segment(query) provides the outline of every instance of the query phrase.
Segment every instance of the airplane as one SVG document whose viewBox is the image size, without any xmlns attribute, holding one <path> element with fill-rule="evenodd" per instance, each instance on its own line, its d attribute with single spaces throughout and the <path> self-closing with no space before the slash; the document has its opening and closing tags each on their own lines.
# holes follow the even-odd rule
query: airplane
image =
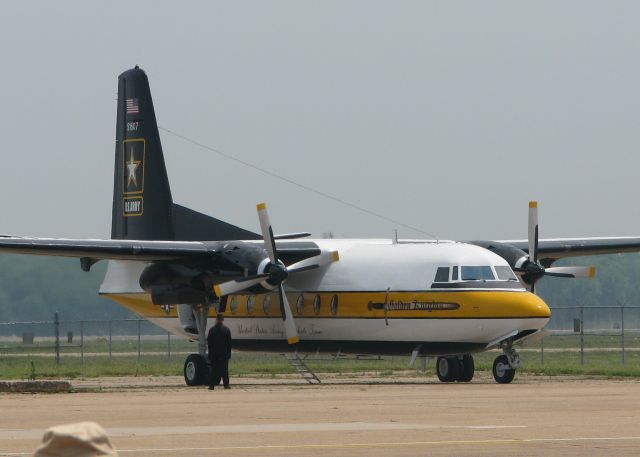
<svg viewBox="0 0 640 457">
<path fill-rule="evenodd" d="M 610 238 L 538 239 L 537 202 L 529 203 L 529 227 L 527 240 L 496 241 L 488 240 L 471 241 L 374 239 L 308 239 L 309 233 L 274 234 L 265 203 L 256 205 L 261 231 L 260 235 L 173 203 L 147 75 L 137 66 L 119 75 L 111 239 L 56 239 L 9 236 L 0 237 L 0 252 L 79 258 L 81 269 L 88 272 L 97 261 L 108 260 L 107 274 L 98 292 L 171 333 L 198 341 L 198 352 L 187 356 L 183 371 L 187 386 L 207 384 L 206 334 L 211 325 L 208 318 L 224 311 L 236 349 L 267 351 L 324 351 L 348 353 L 397 354 L 436 357 L 436 374 L 441 382 L 470 382 L 475 374 L 473 354 L 497 348 L 503 352 L 494 361 L 492 371 L 496 383 L 509 384 L 522 363 L 515 346 L 542 338 L 552 313 L 546 303 L 534 293 L 536 282 L 545 276 L 594 277 L 593 267 L 552 267 L 553 263 L 563 257 L 640 251 L 640 237 Z"/>
</svg>

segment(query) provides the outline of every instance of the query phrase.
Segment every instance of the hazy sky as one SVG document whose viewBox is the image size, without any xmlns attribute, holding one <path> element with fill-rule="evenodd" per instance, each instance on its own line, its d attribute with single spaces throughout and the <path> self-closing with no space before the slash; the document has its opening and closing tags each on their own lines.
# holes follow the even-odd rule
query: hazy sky
<svg viewBox="0 0 640 457">
<path fill-rule="evenodd" d="M 1 71 L 0 76 L 0 177 L 1 233 L 64 237 L 108 237 L 110 232 L 117 83 L 117 74 L 138 63 L 148 74 L 159 124 L 242 160 L 444 238 L 465 239 L 525 238 L 528 199 L 540 200 L 541 237 L 640 235 L 637 176 L 640 165 L 640 3 L 635 1 L 457 1 L 292 1 L 238 2 L 86 2 L 5 2 L 0 8 Z M 317 235 L 330 231 L 340 235 L 388 237 L 395 227 L 403 238 L 423 236 L 265 175 L 162 132 L 161 137 L 175 201 L 257 232 L 256 202 L 267 201 L 276 232 L 309 231 Z"/>
</svg>

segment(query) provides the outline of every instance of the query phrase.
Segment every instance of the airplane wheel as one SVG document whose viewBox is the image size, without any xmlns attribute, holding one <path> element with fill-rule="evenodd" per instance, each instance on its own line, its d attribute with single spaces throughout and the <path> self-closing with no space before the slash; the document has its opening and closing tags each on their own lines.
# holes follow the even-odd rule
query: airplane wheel
<svg viewBox="0 0 640 457">
<path fill-rule="evenodd" d="M 459 374 L 459 363 L 456 357 L 438 357 L 436 364 L 436 370 L 438 378 L 441 382 L 452 382 L 456 380 Z"/>
<path fill-rule="evenodd" d="M 209 370 L 207 360 L 202 356 L 198 354 L 192 354 L 187 357 L 184 366 L 184 378 L 187 385 L 192 386 L 204 385 L 208 382 Z"/>
<path fill-rule="evenodd" d="M 460 368 L 458 377 L 456 380 L 459 382 L 470 382 L 473 378 L 475 369 L 473 356 L 469 355 L 464 355 L 462 359 L 463 360 L 459 360 L 459 364 Z"/>
<path fill-rule="evenodd" d="M 504 384 L 510 383 L 513 379 L 515 375 L 516 370 L 510 367 L 507 356 L 505 355 L 499 355 L 495 360 L 493 366 L 493 374 L 495 381 L 499 383 Z"/>
</svg>

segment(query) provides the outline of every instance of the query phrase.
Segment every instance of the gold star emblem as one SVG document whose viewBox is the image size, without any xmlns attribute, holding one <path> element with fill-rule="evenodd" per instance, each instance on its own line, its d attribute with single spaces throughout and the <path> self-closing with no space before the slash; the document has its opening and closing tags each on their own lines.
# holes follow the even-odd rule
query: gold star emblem
<svg viewBox="0 0 640 457">
<path fill-rule="evenodd" d="M 136 175 L 136 171 L 141 162 L 135 160 L 133 145 L 130 149 L 130 158 L 128 162 L 126 162 L 126 166 L 128 170 L 127 188 L 133 183 L 134 187 L 138 187 Z"/>
</svg>

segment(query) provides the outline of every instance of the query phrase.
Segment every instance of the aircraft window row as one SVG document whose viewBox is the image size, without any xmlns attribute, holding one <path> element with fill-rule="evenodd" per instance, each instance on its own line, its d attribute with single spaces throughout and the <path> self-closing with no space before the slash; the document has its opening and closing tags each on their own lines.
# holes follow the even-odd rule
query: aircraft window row
<svg viewBox="0 0 640 457">
<path fill-rule="evenodd" d="M 436 271 L 434 282 L 439 283 L 462 280 L 463 281 L 485 281 L 490 280 L 513 281 L 517 281 L 517 278 L 510 267 L 505 265 L 492 267 L 488 266 L 468 266 L 438 267 Z"/>
<path fill-rule="evenodd" d="M 269 315 L 272 309 L 271 306 L 272 294 L 264 294 L 262 297 L 262 310 L 265 315 Z M 248 295 L 246 301 L 246 311 L 249 316 L 254 314 L 257 297 L 256 295 Z M 296 313 L 299 315 L 303 315 L 305 306 L 305 299 L 304 294 L 300 293 L 296 302 Z M 315 294 L 313 301 L 313 311 L 315 315 L 319 315 L 322 307 L 322 298 L 319 294 Z M 230 298 L 229 307 L 230 311 L 234 315 L 238 313 L 238 296 L 235 295 Z M 337 294 L 334 294 L 331 299 L 330 306 L 330 311 L 332 315 L 336 315 L 338 310 L 338 298 Z"/>
</svg>

